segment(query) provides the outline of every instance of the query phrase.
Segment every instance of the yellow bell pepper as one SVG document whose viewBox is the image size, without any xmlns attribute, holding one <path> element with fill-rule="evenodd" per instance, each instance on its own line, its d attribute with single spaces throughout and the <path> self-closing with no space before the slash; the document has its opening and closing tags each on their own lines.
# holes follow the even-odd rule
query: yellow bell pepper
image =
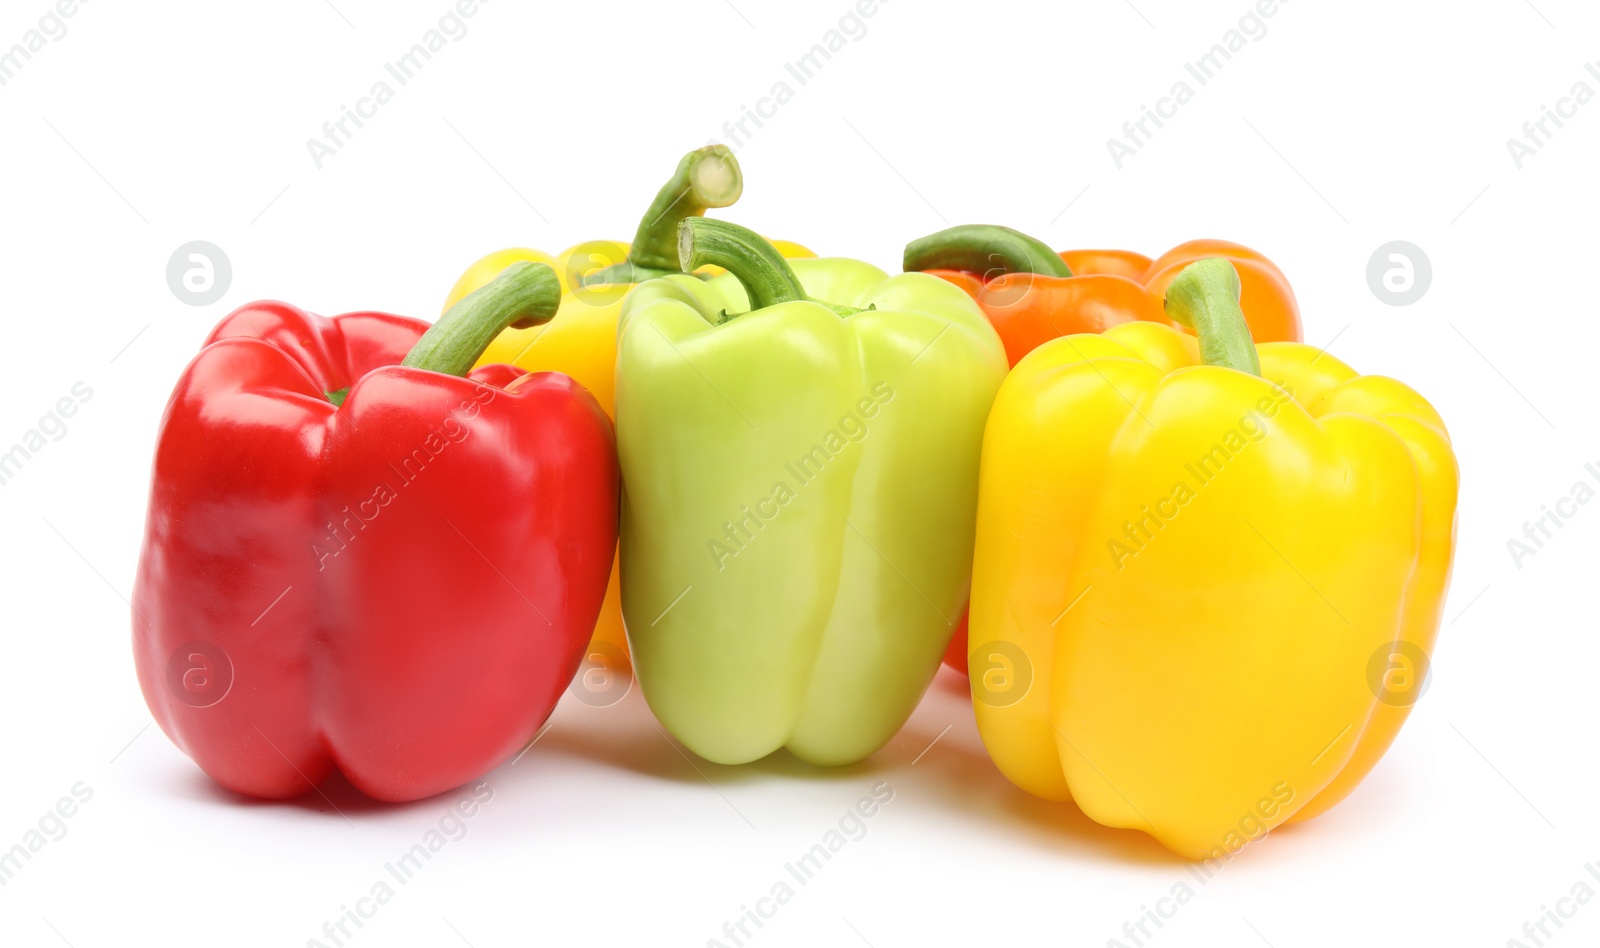
<svg viewBox="0 0 1600 948">
<path fill-rule="evenodd" d="M 742 171 L 728 147 L 714 144 L 687 153 L 642 218 L 633 243 L 598 240 L 574 245 L 555 257 L 530 248 L 509 248 L 490 253 L 469 266 L 450 291 L 442 311 L 494 279 L 505 268 L 521 260 L 551 264 L 561 279 L 563 294 L 559 310 L 549 322 L 527 329 L 507 329 L 491 342 L 477 364 L 510 364 L 531 372 L 556 371 L 571 376 L 591 392 L 609 416 L 614 417 L 614 402 L 617 323 L 624 299 L 637 282 L 678 272 L 678 225 L 684 218 L 703 215 L 707 209 L 731 206 L 742 194 Z M 627 654 L 621 611 L 620 574 L 615 563 L 593 639 Z M 814 257 L 815 253 L 796 243 L 774 241 L 784 257 Z M 702 276 L 721 271 L 709 267 Z"/>
<path fill-rule="evenodd" d="M 1144 830 L 1183 857 L 1224 860 L 1285 821 L 1319 814 L 1348 794 L 1388 748 L 1419 692 L 1438 625 L 1453 558 L 1458 471 L 1444 422 L 1424 398 L 1398 380 L 1359 374 L 1329 354 L 1297 342 L 1253 344 L 1238 307 L 1239 280 L 1231 265 L 1214 257 L 1189 266 L 1167 289 L 1166 312 L 1199 338 L 1151 321 L 1124 324 L 1099 335 L 1070 335 L 1045 343 L 1015 366 L 997 396 L 986 429 L 982 459 L 968 657 L 978 726 L 993 760 L 1014 784 L 1047 800 L 1071 800 L 1100 824 Z"/>
</svg>

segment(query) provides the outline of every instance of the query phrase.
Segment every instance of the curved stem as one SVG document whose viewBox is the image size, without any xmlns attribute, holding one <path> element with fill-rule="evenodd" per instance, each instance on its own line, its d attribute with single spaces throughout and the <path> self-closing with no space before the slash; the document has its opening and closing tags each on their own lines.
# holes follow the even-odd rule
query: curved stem
<svg viewBox="0 0 1600 948">
<path fill-rule="evenodd" d="M 684 155 L 671 179 L 663 186 L 642 219 L 631 247 L 628 262 L 637 267 L 678 273 L 678 226 L 683 220 L 703 215 L 707 209 L 726 207 L 736 203 L 742 192 L 742 175 L 739 164 L 728 146 L 717 144 L 703 147 Z"/>
<path fill-rule="evenodd" d="M 497 335 L 508 327 L 529 328 L 548 322 L 556 313 L 561 299 L 560 281 L 554 269 L 543 263 L 520 261 L 504 269 L 494 280 L 458 301 L 424 334 L 407 354 L 402 365 L 458 376 L 465 376 Z"/>
<path fill-rule="evenodd" d="M 1203 364 L 1221 366 L 1260 376 L 1258 355 L 1239 303 L 1241 284 L 1237 272 L 1231 263 L 1219 256 L 1196 261 L 1180 271 L 1167 288 L 1164 306 L 1167 315 L 1180 324 L 1194 330 L 1198 337 Z"/>
<path fill-rule="evenodd" d="M 680 266 L 686 273 L 706 264 L 720 266 L 732 273 L 745 288 L 752 310 L 761 309 L 780 303 L 806 299 L 805 292 L 794 272 L 775 248 L 755 232 L 730 222 L 700 217 L 692 217 L 682 221 L 679 227 L 678 253 Z"/>
<path fill-rule="evenodd" d="M 913 241 L 905 247 L 904 270 L 953 269 L 982 274 L 986 280 L 1005 273 L 1027 272 L 1056 277 L 1071 277 L 1071 270 L 1057 253 L 1041 241 L 1013 229 L 996 225 L 959 225 Z"/>
</svg>

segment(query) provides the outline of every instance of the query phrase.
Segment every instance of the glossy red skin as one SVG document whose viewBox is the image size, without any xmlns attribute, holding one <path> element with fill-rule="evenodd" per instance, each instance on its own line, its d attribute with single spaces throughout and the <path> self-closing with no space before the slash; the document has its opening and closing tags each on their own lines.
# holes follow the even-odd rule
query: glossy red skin
<svg viewBox="0 0 1600 948">
<path fill-rule="evenodd" d="M 310 791 L 338 768 L 360 790 L 381 801 L 407 801 L 431 796 L 481 776 L 529 742 L 573 677 L 601 607 L 615 548 L 619 477 L 612 424 L 591 395 L 567 376 L 488 366 L 465 379 L 397 365 L 428 324 L 399 316 L 362 312 L 326 320 L 281 303 L 257 303 L 224 318 L 180 379 L 166 411 L 157 446 L 147 528 L 132 599 L 135 660 L 144 697 L 163 731 L 220 785 L 250 796 L 287 799 Z M 196 655 L 193 642 L 211 643 L 232 665 L 231 688 Z M 323 394 L 354 384 L 341 409 Z"/>
</svg>

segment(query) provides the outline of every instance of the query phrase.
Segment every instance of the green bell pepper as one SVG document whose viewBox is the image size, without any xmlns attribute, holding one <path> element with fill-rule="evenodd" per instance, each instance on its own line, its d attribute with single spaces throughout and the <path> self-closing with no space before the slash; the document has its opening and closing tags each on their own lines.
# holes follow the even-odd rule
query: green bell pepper
<svg viewBox="0 0 1600 948">
<path fill-rule="evenodd" d="M 730 271 L 708 281 L 671 275 L 638 286 L 624 306 L 620 321 L 615 421 L 624 480 L 621 514 L 622 607 L 641 691 L 664 726 L 694 752 L 717 763 L 747 763 L 783 747 L 815 765 L 843 765 L 873 754 L 902 726 L 932 679 L 969 594 L 979 457 L 987 413 L 1008 367 L 1003 346 L 987 319 L 963 290 L 927 274 L 890 275 L 867 263 L 847 259 L 785 260 L 755 233 L 722 221 L 692 217 L 679 230 L 685 272 L 710 263 Z"/>
</svg>

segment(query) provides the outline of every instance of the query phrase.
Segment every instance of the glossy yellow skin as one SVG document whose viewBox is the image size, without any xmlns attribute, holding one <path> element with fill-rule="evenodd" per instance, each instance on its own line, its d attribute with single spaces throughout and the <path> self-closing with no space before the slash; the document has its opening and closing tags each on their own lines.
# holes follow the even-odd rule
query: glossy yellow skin
<svg viewBox="0 0 1600 948">
<path fill-rule="evenodd" d="M 1140 322 L 1046 342 L 1016 366 L 1000 390 L 986 429 L 980 484 L 969 654 L 977 725 L 994 761 L 1013 783 L 1043 798 L 1075 801 L 1089 817 L 1109 826 L 1142 829 L 1184 857 L 1223 860 L 1287 820 L 1319 813 L 1346 795 L 1382 756 L 1409 709 L 1381 702 L 1370 670 L 1407 642 L 1430 652 L 1453 557 L 1458 470 L 1443 422 L 1424 398 L 1395 380 L 1358 374 L 1332 356 L 1296 342 L 1259 345 L 1262 377 L 1200 364 L 1195 339 L 1160 324 Z"/>
<path fill-rule="evenodd" d="M 510 248 L 490 253 L 469 266 L 453 287 L 441 312 L 448 310 L 455 302 L 494 279 L 505 267 L 522 260 L 549 263 L 562 281 L 563 296 L 558 312 L 548 323 L 527 330 L 509 329 L 501 333 L 479 358 L 477 365 L 510 364 L 531 372 L 554 371 L 572 376 L 594 396 L 608 416 L 614 417 L 617 318 L 632 284 L 573 288 L 583 275 L 627 259 L 627 243 L 597 241 L 572 246 L 555 258 L 530 248 Z M 620 572 L 615 563 L 592 641 L 628 652 L 621 610 Z M 787 258 L 812 258 L 816 254 L 801 245 L 786 241 L 771 242 Z"/>
</svg>

